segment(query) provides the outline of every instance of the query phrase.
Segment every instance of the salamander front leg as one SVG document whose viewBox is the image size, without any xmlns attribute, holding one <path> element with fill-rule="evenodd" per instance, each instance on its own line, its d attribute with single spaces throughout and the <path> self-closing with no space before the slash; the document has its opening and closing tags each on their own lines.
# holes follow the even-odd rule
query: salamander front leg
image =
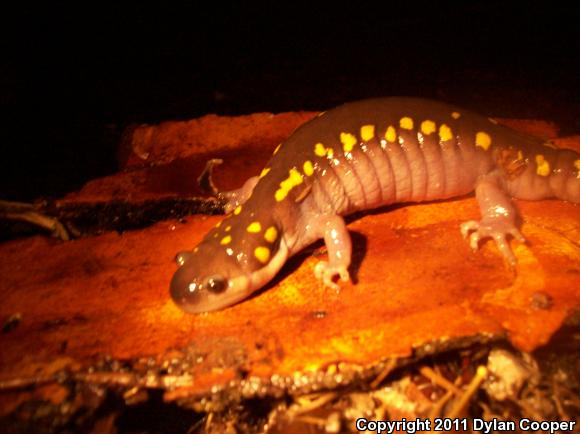
<svg viewBox="0 0 580 434">
<path fill-rule="evenodd" d="M 475 191 L 476 195 L 482 215 L 482 220 L 479 222 L 472 220 L 461 224 L 460 229 L 464 238 L 469 239 L 470 246 L 473 250 L 477 250 L 480 240 L 487 238 L 493 238 L 502 254 L 511 266 L 515 266 L 517 262 L 515 257 L 505 236 L 510 235 L 520 242 L 524 243 L 525 239 L 516 226 L 515 222 L 517 214 L 511 200 L 502 187 L 502 179 L 497 173 L 493 173 L 480 179 Z"/>
<path fill-rule="evenodd" d="M 309 228 L 316 238 L 323 238 L 328 252 L 328 261 L 319 261 L 314 268 L 314 274 L 317 279 L 321 279 L 325 286 L 338 290 L 339 286 L 332 280 L 338 275 L 341 281 L 348 281 L 350 277 L 348 270 L 351 260 L 351 238 L 343 218 L 337 215 L 323 215 L 316 218 L 314 223 Z"/>
<path fill-rule="evenodd" d="M 259 176 L 255 176 L 248 179 L 241 188 L 232 191 L 220 192 L 213 182 L 213 171 L 214 167 L 223 163 L 223 160 L 219 159 L 212 159 L 207 161 L 204 169 L 197 180 L 200 188 L 202 192 L 213 195 L 224 202 L 224 210 L 226 214 L 230 213 L 238 206 L 247 201 L 259 180 Z"/>
<path fill-rule="evenodd" d="M 231 191 L 218 193 L 217 197 L 225 201 L 224 210 L 226 214 L 232 213 L 234 209 L 248 200 L 251 195 L 254 188 L 259 180 L 259 176 L 255 176 L 248 179 L 241 188 Z"/>
</svg>

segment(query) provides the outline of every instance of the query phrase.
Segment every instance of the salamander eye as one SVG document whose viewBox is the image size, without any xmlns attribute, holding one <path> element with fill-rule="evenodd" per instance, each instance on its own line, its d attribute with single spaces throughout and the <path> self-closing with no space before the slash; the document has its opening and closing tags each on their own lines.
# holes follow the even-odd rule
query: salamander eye
<svg viewBox="0 0 580 434">
<path fill-rule="evenodd" d="M 224 291 L 228 286 L 227 280 L 219 276 L 213 276 L 206 279 L 204 283 L 204 287 L 209 291 L 213 293 L 220 293 Z"/>
</svg>

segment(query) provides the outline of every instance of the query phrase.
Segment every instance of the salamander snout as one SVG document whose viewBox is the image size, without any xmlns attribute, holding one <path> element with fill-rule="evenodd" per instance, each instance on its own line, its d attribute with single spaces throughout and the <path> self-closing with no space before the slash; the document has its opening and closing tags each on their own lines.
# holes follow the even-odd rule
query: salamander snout
<svg viewBox="0 0 580 434">
<path fill-rule="evenodd" d="M 210 271 L 212 267 L 204 267 L 192 256 L 183 261 L 181 265 L 172 278 L 170 286 L 170 292 L 173 299 L 180 308 L 190 313 L 198 313 L 221 309 L 233 304 L 247 296 L 247 289 L 248 285 L 247 278 L 239 275 L 233 278 L 223 273 Z"/>
</svg>

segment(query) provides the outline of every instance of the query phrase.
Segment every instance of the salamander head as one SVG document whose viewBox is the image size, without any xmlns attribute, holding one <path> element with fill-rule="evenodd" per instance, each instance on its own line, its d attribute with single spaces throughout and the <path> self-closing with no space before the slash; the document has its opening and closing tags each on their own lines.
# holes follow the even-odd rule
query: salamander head
<svg viewBox="0 0 580 434">
<path fill-rule="evenodd" d="M 198 313 L 222 309 L 243 300 L 270 281 L 283 265 L 288 257 L 288 250 L 276 227 L 272 225 L 264 228 L 261 224 L 251 224 L 255 222 L 240 221 L 233 230 L 232 225 L 224 224 L 212 230 L 192 252 L 178 254 L 176 260 L 180 266 L 173 276 L 170 287 L 171 297 L 180 308 L 190 313 Z"/>
</svg>

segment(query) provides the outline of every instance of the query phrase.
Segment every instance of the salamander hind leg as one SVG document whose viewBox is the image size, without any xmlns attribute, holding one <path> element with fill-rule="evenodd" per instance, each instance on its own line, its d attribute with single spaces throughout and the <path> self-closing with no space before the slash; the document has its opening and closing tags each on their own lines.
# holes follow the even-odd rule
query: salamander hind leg
<svg viewBox="0 0 580 434">
<path fill-rule="evenodd" d="M 475 190 L 480 209 L 482 214 L 482 218 L 480 222 L 472 220 L 461 224 L 460 229 L 463 237 L 469 240 L 470 247 L 474 250 L 477 250 L 480 241 L 487 238 L 491 238 L 495 241 L 498 248 L 501 253 L 511 266 L 515 266 L 517 262 L 506 238 L 509 234 L 518 241 L 524 243 L 525 239 L 516 226 L 516 211 L 509 197 L 505 192 L 502 186 L 502 177 L 497 173 L 490 173 L 479 180 Z"/>
<path fill-rule="evenodd" d="M 335 283 L 333 279 L 338 276 L 341 281 L 348 281 L 350 277 L 348 269 L 351 261 L 351 239 L 345 224 L 343 218 L 337 215 L 321 215 L 311 224 L 309 229 L 316 238 L 323 238 L 328 251 L 328 261 L 321 261 L 317 263 L 314 269 L 315 278 L 322 280 L 324 285 L 333 289 L 339 290 L 339 286 Z"/>
</svg>

